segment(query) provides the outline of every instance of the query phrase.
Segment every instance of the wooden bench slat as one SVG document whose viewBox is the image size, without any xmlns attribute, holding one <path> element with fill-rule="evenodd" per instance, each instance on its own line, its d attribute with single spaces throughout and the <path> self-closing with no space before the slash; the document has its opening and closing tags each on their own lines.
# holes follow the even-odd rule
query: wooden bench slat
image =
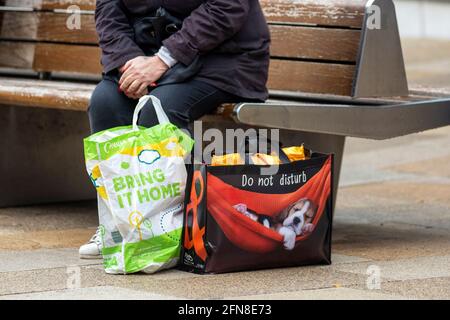
<svg viewBox="0 0 450 320">
<path fill-rule="evenodd" d="M 0 38 L 5 39 L 19 39 L 17 40 L 35 39 L 36 37 L 38 25 L 39 23 L 37 14 L 33 12 L 0 12 Z"/>
<path fill-rule="evenodd" d="M 357 30 L 334 29 L 322 28 L 282 26 L 271 25 L 270 27 L 272 39 L 271 52 L 271 56 L 309 59 L 341 61 L 356 62 L 360 41 L 361 32 Z"/>
<path fill-rule="evenodd" d="M 95 10 L 95 0 L 0 0 L 0 6 L 11 7 L 31 8 L 37 10 L 43 10 L 66 9 L 72 5 L 78 6 L 82 10 Z"/>
<path fill-rule="evenodd" d="M 34 53 L 35 45 L 31 43 L 5 42 L 0 42 L 0 67 L 14 68 L 23 69 L 32 69 L 34 58 Z"/>
<path fill-rule="evenodd" d="M 25 79 L 0 78 L 0 104 L 50 108 L 59 109 L 79 111 L 85 111 L 87 107 L 90 97 L 95 85 L 55 81 L 48 81 Z"/>
<path fill-rule="evenodd" d="M 102 68 L 100 64 L 100 57 L 101 55 L 100 48 L 92 46 L 58 44 L 42 43 L 37 43 L 35 50 L 35 56 L 33 65 L 33 69 L 37 71 L 48 72 L 54 71 L 65 72 L 71 72 L 91 74 L 99 74 L 102 72 Z"/>
<path fill-rule="evenodd" d="M 0 12 L 0 39 L 23 40 L 44 41 L 63 42 L 87 44 L 98 44 L 98 39 L 95 28 L 94 15 L 80 15 L 81 29 L 68 29 L 67 24 L 68 14 L 61 13 L 41 12 Z"/>
<path fill-rule="evenodd" d="M 355 70 L 355 66 L 351 65 L 327 64 L 316 63 L 297 61 L 287 61 L 272 59 L 270 66 L 268 88 L 275 90 L 300 91 L 314 93 L 323 93 L 348 96 L 351 95 L 351 91 Z"/>
<path fill-rule="evenodd" d="M 91 84 L 83 84 L 70 82 L 27 79 L 17 79 L 4 77 L 0 77 L 0 105 L 6 105 L 11 104 L 15 105 L 78 111 L 86 111 L 88 106 L 90 97 L 96 85 Z M 235 104 L 233 103 L 227 103 L 222 105 L 212 114 L 221 116 L 225 118 L 231 118 Z"/>
<path fill-rule="evenodd" d="M 263 9 L 268 22 L 308 24 L 357 28 L 361 29 L 364 20 L 365 6 L 368 0 L 308 0 L 304 1 L 294 0 L 260 0 Z"/>
</svg>

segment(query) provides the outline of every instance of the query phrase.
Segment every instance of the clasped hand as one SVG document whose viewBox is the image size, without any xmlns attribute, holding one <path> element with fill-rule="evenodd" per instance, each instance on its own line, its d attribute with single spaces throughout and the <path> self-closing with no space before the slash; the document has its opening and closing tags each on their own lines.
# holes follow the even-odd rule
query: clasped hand
<svg viewBox="0 0 450 320">
<path fill-rule="evenodd" d="M 154 85 L 155 82 L 160 79 L 163 74 L 168 70 L 168 66 L 157 56 L 148 57 L 146 56 L 140 56 L 130 60 L 122 67 L 118 70 L 122 73 L 119 83 L 120 89 L 124 94 L 133 99 L 138 99 L 147 94 L 148 94 L 148 87 Z"/>
</svg>

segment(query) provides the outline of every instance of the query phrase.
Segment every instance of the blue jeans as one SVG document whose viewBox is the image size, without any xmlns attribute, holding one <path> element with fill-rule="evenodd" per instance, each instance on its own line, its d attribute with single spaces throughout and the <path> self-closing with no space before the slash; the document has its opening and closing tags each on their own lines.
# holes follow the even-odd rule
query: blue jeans
<svg viewBox="0 0 450 320">
<path fill-rule="evenodd" d="M 171 122 L 180 128 L 187 128 L 189 123 L 194 121 L 206 114 L 210 113 L 223 103 L 243 102 L 244 99 L 221 90 L 206 83 L 194 79 L 181 83 L 169 84 L 154 88 L 150 93 L 160 99 L 163 107 Z M 118 90 L 117 78 L 108 76 L 105 76 L 95 89 L 91 98 L 88 110 L 89 119 L 92 133 L 93 133 L 119 126 L 131 125 L 133 113 L 138 101 L 130 98 Z M 138 124 L 145 127 L 151 127 L 158 124 L 156 115 L 150 100 L 140 113 Z"/>
</svg>

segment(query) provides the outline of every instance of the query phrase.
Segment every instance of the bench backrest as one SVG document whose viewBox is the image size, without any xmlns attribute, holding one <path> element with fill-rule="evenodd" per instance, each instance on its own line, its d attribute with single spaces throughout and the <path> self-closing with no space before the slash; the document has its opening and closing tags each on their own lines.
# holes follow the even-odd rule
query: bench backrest
<svg viewBox="0 0 450 320">
<path fill-rule="evenodd" d="M 260 0 L 270 27 L 272 37 L 270 74 L 268 87 L 272 90 L 292 91 L 315 94 L 327 94 L 349 96 L 387 96 L 407 94 L 407 89 L 398 31 L 391 41 L 399 52 L 392 53 L 396 58 L 392 65 L 384 69 L 373 65 L 379 53 L 370 36 L 367 41 L 369 31 L 364 27 L 369 16 L 368 5 L 378 1 L 356 0 L 315 0 L 311 1 L 281 0 Z M 101 73 L 100 58 L 100 50 L 97 45 L 94 18 L 95 0 L 0 0 L 0 67 L 24 69 L 28 69 L 45 74 L 53 72 L 64 72 L 97 75 Z M 67 23 L 76 22 L 73 13 L 74 7 L 68 7 L 69 3 L 80 8 L 81 29 L 67 27 Z M 381 4 L 391 2 L 386 0 L 379 0 Z M 389 81 L 388 77 L 395 78 L 396 81 Z M 394 77 L 388 73 L 396 73 Z"/>
</svg>

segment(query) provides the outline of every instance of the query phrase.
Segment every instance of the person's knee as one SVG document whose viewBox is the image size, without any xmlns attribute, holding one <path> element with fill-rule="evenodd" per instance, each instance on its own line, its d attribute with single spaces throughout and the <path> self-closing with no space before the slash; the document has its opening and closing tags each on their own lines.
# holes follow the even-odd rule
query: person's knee
<svg viewBox="0 0 450 320">
<path fill-rule="evenodd" d="M 99 114 L 105 114 L 105 112 L 112 112 L 111 108 L 112 109 L 116 103 L 113 101 L 115 94 L 113 94 L 114 86 L 106 81 L 104 80 L 98 84 L 94 90 L 92 94 L 89 102 L 88 111 L 89 116 L 95 116 Z"/>
<path fill-rule="evenodd" d="M 118 92 L 118 87 L 116 83 L 104 79 L 103 81 L 99 83 L 93 92 L 89 104 L 88 113 L 91 129 L 93 133 L 114 127 L 119 126 L 127 125 L 131 124 L 132 112 L 133 112 L 132 108 L 135 104 L 134 102 Z"/>
<path fill-rule="evenodd" d="M 168 117 L 170 122 L 176 125 L 177 127 L 182 128 L 187 128 L 189 124 L 190 120 L 190 119 L 187 113 L 183 112 L 176 108 L 166 108 L 165 111 Z"/>
</svg>

